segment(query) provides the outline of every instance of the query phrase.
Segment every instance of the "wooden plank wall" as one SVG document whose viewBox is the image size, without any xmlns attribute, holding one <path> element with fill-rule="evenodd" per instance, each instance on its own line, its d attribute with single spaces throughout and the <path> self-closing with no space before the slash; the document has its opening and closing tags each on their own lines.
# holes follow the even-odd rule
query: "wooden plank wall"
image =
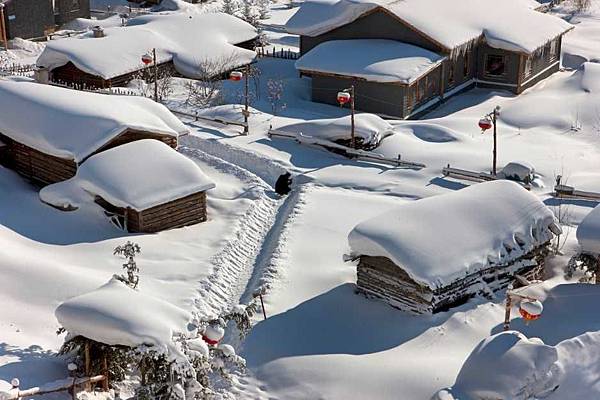
<svg viewBox="0 0 600 400">
<path fill-rule="evenodd" d="M 199 192 L 168 203 L 144 210 L 139 215 L 138 223 L 139 225 L 138 229 L 142 232 L 149 233 L 191 225 L 203 222 L 207 220 L 206 192 Z"/>
</svg>

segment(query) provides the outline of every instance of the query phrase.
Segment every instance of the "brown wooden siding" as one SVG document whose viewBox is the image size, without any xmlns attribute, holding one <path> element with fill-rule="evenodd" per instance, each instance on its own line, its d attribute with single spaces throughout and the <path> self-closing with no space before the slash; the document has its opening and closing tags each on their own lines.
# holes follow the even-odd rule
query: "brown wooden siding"
<svg viewBox="0 0 600 400">
<path fill-rule="evenodd" d="M 151 132 L 128 129 L 86 158 L 86 159 L 92 156 L 101 152 L 121 145 L 139 140 L 146 139 L 155 139 L 163 142 L 168 145 L 174 149 L 176 149 L 178 145 L 178 141 L 177 137 L 168 135 L 153 133 Z"/>
<path fill-rule="evenodd" d="M 165 203 L 139 212 L 131 208 L 120 208 L 115 206 L 98 196 L 95 201 L 107 211 L 120 217 L 124 220 L 128 231 L 134 233 L 155 233 L 160 231 L 192 225 L 207 221 L 207 205 L 205 192 L 199 192 L 167 203 Z"/>
<path fill-rule="evenodd" d="M 69 159 L 61 158 L 46 154 L 10 139 L 0 134 L 0 140 L 6 143 L 5 158 L 6 165 L 22 175 L 37 183 L 44 185 L 50 184 L 66 180 L 74 176 L 76 172 L 77 166 L 73 159 Z"/>
</svg>

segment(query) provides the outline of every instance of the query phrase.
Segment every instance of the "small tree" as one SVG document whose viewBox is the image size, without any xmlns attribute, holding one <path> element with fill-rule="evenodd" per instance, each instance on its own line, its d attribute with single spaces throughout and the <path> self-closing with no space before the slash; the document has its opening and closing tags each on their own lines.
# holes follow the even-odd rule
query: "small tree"
<svg viewBox="0 0 600 400">
<path fill-rule="evenodd" d="M 242 13 L 242 19 L 252 25 L 256 27 L 258 26 L 259 21 L 259 17 L 256 12 L 253 1 L 251 0 L 244 0 L 243 2 Z"/>
<path fill-rule="evenodd" d="M 591 5 L 591 0 L 574 0 L 573 3 L 574 6 L 576 11 L 581 13 L 586 11 L 590 9 Z"/>
<path fill-rule="evenodd" d="M 270 102 L 272 110 L 272 115 L 277 115 L 279 110 L 285 108 L 285 104 L 282 104 L 281 102 L 283 95 L 284 89 L 284 85 L 283 80 L 279 79 L 269 79 L 267 82 L 268 98 Z"/>
<path fill-rule="evenodd" d="M 262 20 L 266 19 L 270 17 L 270 0 L 258 0 L 258 6 L 259 18 Z"/>
<path fill-rule="evenodd" d="M 237 12 L 238 8 L 237 4 L 236 4 L 235 0 L 223 0 L 222 5 L 222 12 L 226 14 L 233 15 Z"/>
<path fill-rule="evenodd" d="M 120 280 L 135 290 L 139 282 L 139 269 L 136 264 L 135 257 L 136 255 L 141 253 L 141 249 L 138 244 L 127 241 L 124 245 L 118 246 L 114 249 L 114 255 L 119 255 L 125 257 L 127 261 L 123 265 L 123 269 L 126 270 L 126 276 L 122 275 L 118 277 Z"/>
</svg>

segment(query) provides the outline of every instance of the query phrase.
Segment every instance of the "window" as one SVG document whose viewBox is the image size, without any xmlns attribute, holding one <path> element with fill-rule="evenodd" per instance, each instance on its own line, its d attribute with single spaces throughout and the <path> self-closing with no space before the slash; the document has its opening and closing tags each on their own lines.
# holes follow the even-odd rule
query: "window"
<svg viewBox="0 0 600 400">
<path fill-rule="evenodd" d="M 505 57 L 501 55 L 487 55 L 485 63 L 485 75 L 496 77 L 505 75 L 506 71 L 505 67 Z"/>
<path fill-rule="evenodd" d="M 550 43 L 549 55 L 551 60 L 554 60 L 558 58 L 558 38 Z"/>
<path fill-rule="evenodd" d="M 531 75 L 533 71 L 532 64 L 532 57 L 530 56 L 526 58 L 524 74 L 526 78 L 527 77 Z"/>
<path fill-rule="evenodd" d="M 448 81 L 448 86 L 450 86 L 454 85 L 455 79 L 455 68 L 454 64 L 451 64 L 449 68 Z"/>
<path fill-rule="evenodd" d="M 470 72 L 471 56 L 470 52 L 466 51 L 463 58 L 463 75 L 465 78 L 469 76 Z"/>
</svg>

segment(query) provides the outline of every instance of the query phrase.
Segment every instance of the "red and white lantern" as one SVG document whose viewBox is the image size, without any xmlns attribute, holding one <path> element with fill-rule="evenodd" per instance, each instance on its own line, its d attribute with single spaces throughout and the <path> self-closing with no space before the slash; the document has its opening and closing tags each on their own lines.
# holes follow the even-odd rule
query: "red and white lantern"
<svg viewBox="0 0 600 400">
<path fill-rule="evenodd" d="M 351 97 L 350 93 L 346 92 L 338 92 L 337 96 L 337 100 L 340 105 L 348 104 L 347 103 L 351 101 Z"/>
<path fill-rule="evenodd" d="M 485 131 L 491 128 L 492 128 L 493 125 L 491 120 L 489 117 L 485 117 L 481 119 L 480 120 L 478 124 L 482 131 Z"/>
<path fill-rule="evenodd" d="M 232 71 L 230 74 L 229 79 L 232 81 L 240 81 L 243 77 L 243 73 L 239 71 Z"/>
<path fill-rule="evenodd" d="M 536 320 L 540 318 L 543 311 L 543 307 L 542 303 L 538 300 L 529 300 L 525 299 L 520 302 L 519 311 L 521 315 L 527 322 Z"/>
<path fill-rule="evenodd" d="M 203 340 L 210 345 L 217 345 L 224 336 L 224 330 L 221 326 L 215 325 L 209 325 L 205 330 L 202 336 Z"/>
<path fill-rule="evenodd" d="M 153 58 L 152 55 L 148 54 L 144 54 L 141 59 L 144 64 L 147 65 L 151 64 L 153 62 Z"/>
</svg>

